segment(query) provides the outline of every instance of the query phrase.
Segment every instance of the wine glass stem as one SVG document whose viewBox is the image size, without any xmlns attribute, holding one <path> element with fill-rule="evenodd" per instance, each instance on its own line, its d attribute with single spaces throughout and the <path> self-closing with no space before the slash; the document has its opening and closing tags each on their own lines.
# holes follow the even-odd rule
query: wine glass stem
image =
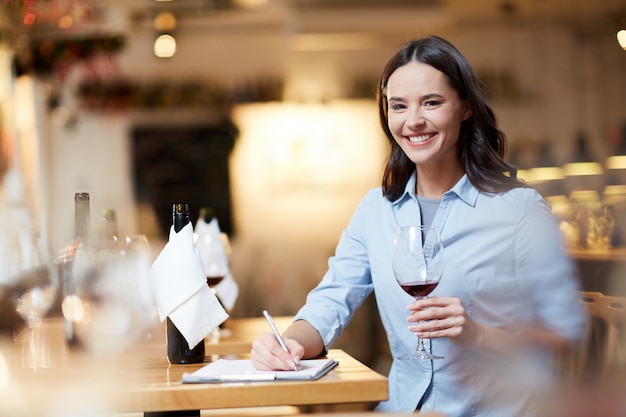
<svg viewBox="0 0 626 417">
<path fill-rule="evenodd" d="M 424 339 L 418 336 L 417 335 L 418 341 L 417 347 L 416 349 L 416 353 L 422 352 L 426 352 L 424 341 Z M 416 297 L 416 301 L 422 299 L 427 297 Z"/>
<path fill-rule="evenodd" d="M 425 352 L 426 350 L 425 351 L 425 346 L 423 338 L 419 338 L 419 349 L 420 351 Z"/>
<path fill-rule="evenodd" d="M 210 334 L 212 343 L 216 343 L 220 340 L 221 334 L 219 326 L 217 326 L 212 329 Z M 211 291 L 217 298 L 217 292 L 214 286 L 209 285 Z M 218 300 L 219 302 L 219 297 Z"/>
</svg>

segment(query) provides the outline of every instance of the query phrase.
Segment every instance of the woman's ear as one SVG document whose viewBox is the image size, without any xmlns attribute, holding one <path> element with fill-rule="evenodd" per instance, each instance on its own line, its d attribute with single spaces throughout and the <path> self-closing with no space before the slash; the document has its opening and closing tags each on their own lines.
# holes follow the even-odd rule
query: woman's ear
<svg viewBox="0 0 626 417">
<path fill-rule="evenodd" d="M 463 107 L 463 121 L 467 120 L 472 114 L 469 104 L 469 102 L 468 100 L 464 100 Z"/>
</svg>

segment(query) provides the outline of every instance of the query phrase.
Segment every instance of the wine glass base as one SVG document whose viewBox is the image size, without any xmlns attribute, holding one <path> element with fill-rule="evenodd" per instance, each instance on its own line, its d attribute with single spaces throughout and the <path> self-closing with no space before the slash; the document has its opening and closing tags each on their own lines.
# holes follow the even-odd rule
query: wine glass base
<svg viewBox="0 0 626 417">
<path fill-rule="evenodd" d="M 438 359 L 442 359 L 445 357 L 441 356 L 435 355 L 429 353 L 425 351 L 418 351 L 411 355 L 404 357 L 403 357 L 399 359 L 406 360 L 427 360 Z"/>
</svg>

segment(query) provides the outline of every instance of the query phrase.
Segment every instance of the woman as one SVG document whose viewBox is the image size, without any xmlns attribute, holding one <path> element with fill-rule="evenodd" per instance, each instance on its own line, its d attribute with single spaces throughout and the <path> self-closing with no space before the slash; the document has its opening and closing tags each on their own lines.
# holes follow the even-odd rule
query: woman
<svg viewBox="0 0 626 417">
<path fill-rule="evenodd" d="M 513 416 L 538 414 L 534 394 L 544 391 L 550 381 L 551 354 L 574 343 L 581 335 L 586 317 L 577 299 L 578 281 L 572 264 L 562 249 L 560 234 L 549 207 L 536 191 L 515 178 L 515 169 L 504 161 L 506 138 L 496 125 L 495 116 L 482 95 L 478 79 L 461 53 L 444 39 L 434 36 L 407 42 L 387 64 L 380 80 L 378 99 L 381 124 L 392 146 L 381 186 L 365 195 L 342 235 L 325 277 L 309 296 L 284 335 L 290 354 L 282 350 L 271 333 L 264 334 L 252 344 L 252 362 L 258 369 L 291 369 L 295 361 L 321 355 L 341 333 L 362 301 L 374 290 L 378 307 L 394 360 L 389 375 L 389 400 L 380 404 L 378 410 L 400 412 L 417 410 L 437 411 L 449 416 Z M 440 229 L 445 251 L 444 277 L 429 297 L 415 302 L 396 284 L 390 263 L 394 232 L 399 225 L 430 224 Z M 399 360 L 415 349 L 416 335 L 427 340 L 427 348 L 444 359 L 431 360 Z"/>
</svg>

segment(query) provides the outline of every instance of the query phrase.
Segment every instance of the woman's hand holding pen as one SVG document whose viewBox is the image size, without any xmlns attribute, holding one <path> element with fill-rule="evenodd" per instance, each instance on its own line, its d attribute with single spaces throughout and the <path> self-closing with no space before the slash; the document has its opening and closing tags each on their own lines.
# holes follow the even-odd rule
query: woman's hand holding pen
<svg viewBox="0 0 626 417">
<path fill-rule="evenodd" d="M 252 365 L 257 369 L 262 370 L 293 370 L 295 364 L 297 364 L 304 355 L 304 349 L 297 341 L 286 337 L 283 339 L 290 353 L 287 353 L 280 345 L 274 334 L 270 332 L 264 332 L 259 338 L 254 341 L 252 345 L 251 356 Z"/>
</svg>

